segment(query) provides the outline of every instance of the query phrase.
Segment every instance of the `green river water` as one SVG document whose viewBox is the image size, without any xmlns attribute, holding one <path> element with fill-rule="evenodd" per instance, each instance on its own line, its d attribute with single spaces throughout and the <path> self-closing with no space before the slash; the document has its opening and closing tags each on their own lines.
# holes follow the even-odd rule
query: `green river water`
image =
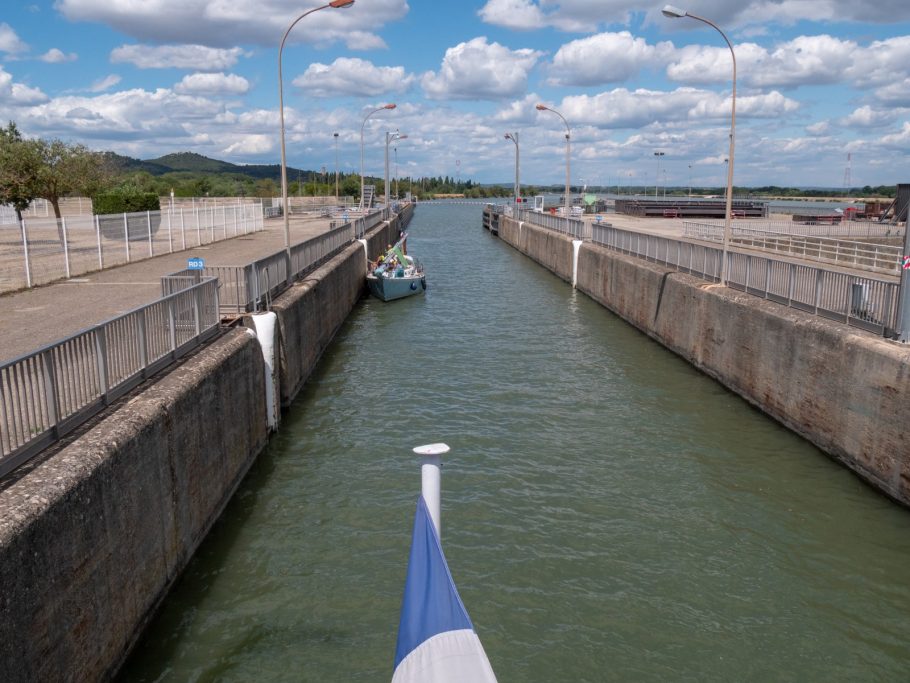
<svg viewBox="0 0 910 683">
<path fill-rule="evenodd" d="M 411 447 L 440 440 L 450 444 L 442 479 L 442 541 L 455 580 L 499 681 L 910 681 L 910 513 L 879 495 L 838 464 L 482 229 L 480 205 L 422 204 L 410 225 L 409 249 L 427 265 L 427 295 L 386 304 L 366 298 L 356 307 L 312 377 L 120 673 L 121 681 L 389 681 L 420 470 Z"/>
</svg>

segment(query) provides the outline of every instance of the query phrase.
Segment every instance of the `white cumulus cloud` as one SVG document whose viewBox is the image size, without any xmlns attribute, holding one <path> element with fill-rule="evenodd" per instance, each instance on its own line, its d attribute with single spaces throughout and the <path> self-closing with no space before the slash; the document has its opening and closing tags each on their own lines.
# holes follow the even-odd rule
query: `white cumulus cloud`
<svg viewBox="0 0 910 683">
<path fill-rule="evenodd" d="M 839 121 L 841 125 L 849 127 L 860 128 L 873 128 L 884 127 L 890 124 L 895 120 L 896 112 L 892 109 L 883 110 L 874 108 L 868 105 L 865 105 L 856 109 L 850 114 Z"/>
<path fill-rule="evenodd" d="M 45 102 L 49 99 L 40 89 L 30 87 L 20 83 L 14 82 L 12 75 L 5 71 L 0 65 L 0 106 L 21 107 L 38 104 Z"/>
<path fill-rule="evenodd" d="M 628 24 L 632 12 L 640 11 L 642 6 L 624 0 L 487 0 L 486 4 L 477 12 L 480 18 L 487 23 L 512 29 L 529 30 L 546 27 L 551 27 L 564 31 L 584 33 L 594 33 L 598 26 L 605 23 Z"/>
<path fill-rule="evenodd" d="M 330 65 L 318 63 L 311 64 L 304 73 L 293 80 L 293 85 L 305 90 L 307 95 L 322 97 L 349 96 L 354 95 L 370 97 L 389 93 L 402 93 L 410 89 L 415 80 L 415 75 L 406 73 L 402 66 L 390 67 L 377 66 L 366 60 L 355 58 L 338 58 Z"/>
<path fill-rule="evenodd" d="M 52 48 L 38 58 L 45 63 L 62 63 L 74 61 L 78 59 L 78 55 L 75 53 L 66 54 L 57 48 Z"/>
<path fill-rule="evenodd" d="M 261 154 L 269 152 L 275 147 L 275 136 L 259 134 L 251 134 L 245 135 L 228 145 L 222 150 L 224 154 L 229 155 L 248 156 Z"/>
<path fill-rule="evenodd" d="M 220 71 L 235 65 L 240 57 L 246 53 L 239 47 L 225 49 L 213 48 L 195 44 L 153 46 L 132 44 L 121 46 L 112 50 L 110 58 L 112 63 L 130 63 L 141 69 L 166 68 L 175 68 L 192 69 L 198 71 Z"/>
<path fill-rule="evenodd" d="M 4 52 L 12 54 L 27 51 L 28 45 L 20 39 L 14 30 L 6 23 L 0 23 L 0 52 Z"/>
<path fill-rule="evenodd" d="M 102 23 L 140 41 L 158 44 L 203 44 L 210 47 L 228 47 L 240 44 L 257 44 L 270 48 L 274 47 L 289 25 L 303 10 L 316 8 L 320 3 L 310 1 L 302 3 L 290 0 L 123 0 L 57 0 L 54 7 L 70 21 Z M 325 46 L 335 43 L 343 43 L 353 50 L 365 45 L 368 50 L 385 43 L 375 34 L 384 24 L 401 19 L 409 10 L 407 0 L 370 0 L 361 2 L 347 9 L 328 8 L 312 14 L 298 24 L 288 38 L 289 44 L 300 42 L 308 45 Z M 209 66 L 199 70 L 215 70 Z"/>
<path fill-rule="evenodd" d="M 526 90 L 529 73 L 544 53 L 530 49 L 512 50 L 498 43 L 488 43 L 486 37 L 478 37 L 447 49 L 439 73 L 427 72 L 421 77 L 421 84 L 427 96 L 432 99 L 486 99 L 497 100 L 517 96 Z"/>
<path fill-rule="evenodd" d="M 673 55 L 673 43 L 665 42 L 650 46 L 643 38 L 635 37 L 627 31 L 615 33 L 604 33 L 570 42 L 560 47 L 554 57 L 550 68 L 551 84 L 585 86 L 621 82 L 636 76 L 640 69 L 662 64 Z"/>
<path fill-rule="evenodd" d="M 174 90 L 179 93 L 184 94 L 217 95 L 241 95 L 249 91 L 250 85 L 247 79 L 235 74 L 220 73 L 195 73 L 184 76 L 182 80 L 174 86 Z"/>
<path fill-rule="evenodd" d="M 97 93 L 103 92 L 108 90 L 119 83 L 121 81 L 121 77 L 115 74 L 111 74 L 103 78 L 97 80 L 93 82 L 89 89 L 90 92 Z"/>
</svg>

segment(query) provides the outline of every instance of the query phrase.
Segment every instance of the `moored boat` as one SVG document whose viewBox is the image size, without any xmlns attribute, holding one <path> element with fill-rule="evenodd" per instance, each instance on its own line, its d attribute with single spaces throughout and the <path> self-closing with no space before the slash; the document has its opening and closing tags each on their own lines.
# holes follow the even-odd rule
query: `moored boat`
<svg viewBox="0 0 910 683">
<path fill-rule="evenodd" d="M 384 301 L 389 301 L 406 297 L 423 292 L 426 288 L 426 280 L 422 264 L 415 258 L 404 253 L 403 248 L 407 235 L 405 234 L 376 264 L 372 264 L 367 276 L 367 284 L 371 294 Z"/>
</svg>

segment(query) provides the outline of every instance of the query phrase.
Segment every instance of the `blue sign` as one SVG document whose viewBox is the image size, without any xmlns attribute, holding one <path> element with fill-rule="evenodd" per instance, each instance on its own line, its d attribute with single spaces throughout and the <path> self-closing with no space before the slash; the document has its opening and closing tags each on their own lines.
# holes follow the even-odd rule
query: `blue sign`
<svg viewBox="0 0 910 683">
<path fill-rule="evenodd" d="M 205 266 L 204 265 L 204 259 L 199 257 L 193 257 L 188 259 L 188 263 L 187 268 L 190 270 L 203 270 Z"/>
<path fill-rule="evenodd" d="M 346 222 L 350 219 L 349 218 L 347 211 L 342 214 L 342 220 Z"/>
</svg>

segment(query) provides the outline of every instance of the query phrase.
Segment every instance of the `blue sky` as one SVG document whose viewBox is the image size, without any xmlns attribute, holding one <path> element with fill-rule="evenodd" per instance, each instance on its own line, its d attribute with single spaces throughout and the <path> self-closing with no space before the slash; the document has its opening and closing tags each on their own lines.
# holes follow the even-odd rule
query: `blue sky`
<svg viewBox="0 0 910 683">
<path fill-rule="evenodd" d="M 539 101 L 562 113 L 571 128 L 572 183 L 623 185 L 723 185 L 730 120 L 732 60 L 721 34 L 699 21 L 662 17 L 663 2 L 630 3 L 624 0 L 477 0 L 454 2 L 422 0 L 358 0 L 348 9 L 324 9 L 303 19 L 291 32 L 283 56 L 288 162 L 295 167 L 335 169 L 335 132 L 340 169 L 360 172 L 360 129 L 368 112 L 390 101 L 398 108 L 374 114 L 364 125 L 366 172 L 382 174 L 385 131 L 399 130 L 409 137 L 396 144 L 400 175 L 445 175 L 511 184 L 516 147 L 503 134 L 519 132 L 522 183 L 562 183 L 565 177 L 565 126 L 555 114 L 534 109 Z M 279 158 L 277 61 L 280 38 L 297 15 L 321 3 L 299 0 L 4 0 L 0 21 L 0 120 L 14 120 L 28 136 L 55 137 L 144 159 L 182 150 L 237 163 L 276 163 Z M 721 26 L 735 47 L 738 67 L 735 184 L 842 187 L 848 171 L 852 186 L 910 182 L 910 4 L 905 0 L 699 0 L 690 4 L 678 5 Z"/>
</svg>

